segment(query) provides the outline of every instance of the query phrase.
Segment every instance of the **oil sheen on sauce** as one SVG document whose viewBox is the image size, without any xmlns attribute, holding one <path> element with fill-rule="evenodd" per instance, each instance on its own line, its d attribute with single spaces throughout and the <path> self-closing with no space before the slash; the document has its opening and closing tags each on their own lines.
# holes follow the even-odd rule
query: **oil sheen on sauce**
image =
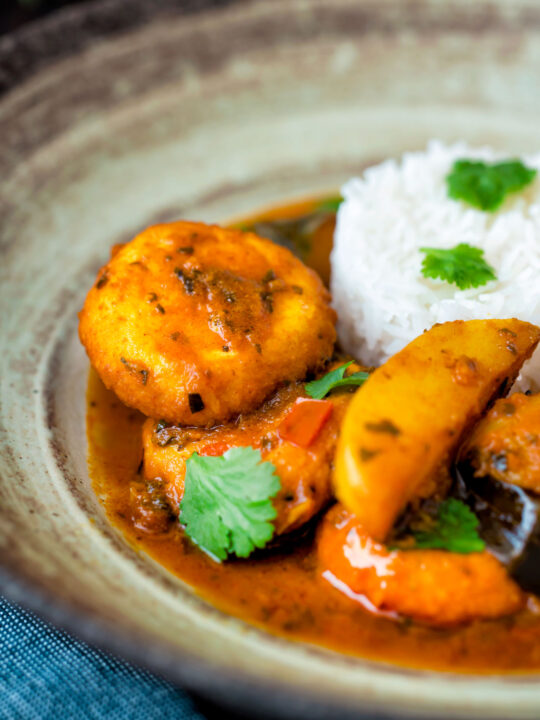
<svg viewBox="0 0 540 720">
<path fill-rule="evenodd" d="M 459 672 L 528 672 L 540 670 L 540 616 L 533 608 L 500 620 L 476 622 L 462 627 L 438 629 L 375 615 L 333 587 L 322 577 L 314 548 L 313 531 L 289 546 L 260 553 L 247 560 L 231 560 L 219 565 L 191 544 L 176 522 L 165 533 L 151 534 L 137 529 L 131 519 L 130 486 L 141 461 L 141 429 L 144 417 L 136 411 L 126 407 L 103 385 L 92 369 L 89 376 L 87 422 L 90 471 L 95 491 L 105 506 L 110 521 L 121 530 L 127 541 L 141 552 L 147 554 L 190 585 L 197 594 L 221 610 L 267 631 L 294 640 L 317 644 L 351 655 L 413 667 Z M 330 253 L 334 224 L 331 203 L 321 205 L 320 199 L 279 207 L 237 224 L 289 245 L 328 282 Z"/>
</svg>

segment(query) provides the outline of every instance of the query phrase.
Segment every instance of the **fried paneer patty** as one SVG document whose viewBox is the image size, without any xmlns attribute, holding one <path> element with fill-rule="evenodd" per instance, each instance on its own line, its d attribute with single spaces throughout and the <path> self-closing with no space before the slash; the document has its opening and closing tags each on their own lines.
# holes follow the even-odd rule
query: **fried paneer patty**
<svg viewBox="0 0 540 720">
<path fill-rule="evenodd" d="M 303 383 L 297 383 L 280 390 L 258 411 L 242 417 L 237 421 L 211 429 L 174 427 L 148 419 L 143 427 L 144 475 L 148 482 L 161 482 L 164 493 L 177 513 L 183 494 L 187 459 L 196 452 L 202 455 L 221 455 L 232 447 L 251 446 L 260 450 L 262 459 L 273 463 L 281 483 L 281 489 L 273 502 L 278 514 L 274 522 L 277 534 L 282 534 L 299 528 L 323 508 L 331 498 L 331 473 L 337 438 L 345 410 L 353 395 L 346 391 L 328 397 L 333 406 L 331 414 L 309 447 L 300 447 L 282 438 L 280 432 L 284 418 L 291 412 L 298 398 L 306 398 Z"/>
<path fill-rule="evenodd" d="M 281 382 L 298 380 L 330 358 L 335 340 L 335 313 L 329 306 L 330 296 L 318 276 L 285 249 L 253 234 L 190 222 L 154 225 L 115 252 L 109 263 L 102 268 L 80 314 L 79 334 L 91 361 L 103 381 L 125 403 L 152 417 L 187 425 L 208 426 L 256 408 Z"/>
</svg>

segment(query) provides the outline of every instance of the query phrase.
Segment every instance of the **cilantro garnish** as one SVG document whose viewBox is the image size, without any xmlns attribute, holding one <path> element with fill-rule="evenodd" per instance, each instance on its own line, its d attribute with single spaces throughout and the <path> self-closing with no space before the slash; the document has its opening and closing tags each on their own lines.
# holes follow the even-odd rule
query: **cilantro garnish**
<svg viewBox="0 0 540 720">
<path fill-rule="evenodd" d="M 436 516 L 428 520 L 424 529 L 413 530 L 413 536 L 415 543 L 412 549 L 440 549 L 463 554 L 484 551 L 485 544 L 478 534 L 477 530 L 479 522 L 476 516 L 466 504 L 454 498 L 448 498 L 439 505 Z"/>
<path fill-rule="evenodd" d="M 422 274 L 427 278 L 438 278 L 449 283 L 457 285 L 461 290 L 481 286 L 492 280 L 497 279 L 494 269 L 484 260 L 484 251 L 465 243 L 461 243 L 453 248 L 443 249 L 428 247 L 423 247 L 419 249 L 426 255 L 422 263 Z"/>
<path fill-rule="evenodd" d="M 316 205 L 316 210 L 321 211 L 333 212 L 337 212 L 343 200 L 342 196 L 333 197 L 327 198 Z"/>
<path fill-rule="evenodd" d="M 319 400 L 324 398 L 330 391 L 336 388 L 346 386 L 361 386 L 369 376 L 369 373 L 361 371 L 352 374 L 346 377 L 343 376 L 347 368 L 351 365 L 353 360 L 343 365 L 328 373 L 318 380 L 310 382 L 305 385 L 306 392 L 311 398 Z"/>
<path fill-rule="evenodd" d="M 461 159 L 455 161 L 451 171 L 446 177 L 448 194 L 452 199 L 462 200 L 475 207 L 483 210 L 492 212 L 498 209 L 508 194 L 519 191 L 532 182 L 538 172 L 534 169 L 528 168 L 519 160 L 510 160 L 493 164 L 488 164 L 482 161 Z"/>
<path fill-rule="evenodd" d="M 230 553 L 242 558 L 249 556 L 255 548 L 263 548 L 273 537 L 274 527 L 271 522 L 277 515 L 271 500 L 280 489 L 280 480 L 276 474 L 274 465 L 268 461 L 262 462 L 260 451 L 250 447 L 237 447 L 229 450 L 221 456 L 199 456 L 196 452 L 186 462 L 185 488 L 183 498 L 180 504 L 180 520 L 192 541 L 217 560 L 225 560 Z"/>
</svg>

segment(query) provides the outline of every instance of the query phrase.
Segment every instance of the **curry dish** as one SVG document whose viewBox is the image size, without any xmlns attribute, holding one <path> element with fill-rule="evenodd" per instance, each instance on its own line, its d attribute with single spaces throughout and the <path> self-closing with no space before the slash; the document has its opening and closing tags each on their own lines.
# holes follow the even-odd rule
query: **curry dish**
<svg viewBox="0 0 540 720">
<path fill-rule="evenodd" d="M 149 228 L 128 245 L 114 248 L 110 262 L 102 268 L 81 312 L 79 333 L 92 363 L 88 389 L 89 463 L 94 486 L 111 519 L 134 547 L 146 552 L 218 608 L 273 633 L 371 659 L 445 671 L 491 672 L 540 670 L 540 504 L 534 495 L 540 491 L 540 396 L 507 392 L 540 340 L 540 329 L 519 319 L 456 321 L 431 328 L 378 368 L 364 367 L 336 346 L 335 316 L 327 286 L 335 213 L 332 201 L 313 200 L 278 208 L 228 229 L 183 221 Z"/>
</svg>

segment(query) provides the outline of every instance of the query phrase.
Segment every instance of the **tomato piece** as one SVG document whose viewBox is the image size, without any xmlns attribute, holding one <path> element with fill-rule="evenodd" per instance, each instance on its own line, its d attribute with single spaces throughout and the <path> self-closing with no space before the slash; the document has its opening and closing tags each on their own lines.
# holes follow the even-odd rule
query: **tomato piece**
<svg viewBox="0 0 540 720">
<path fill-rule="evenodd" d="M 232 447 L 229 443 L 222 441 L 217 441 L 213 443 L 210 443 L 199 450 L 198 453 L 201 456 L 221 456 L 228 450 Z"/>
<path fill-rule="evenodd" d="M 285 416 L 278 429 L 279 436 L 284 440 L 303 448 L 307 448 L 313 443 L 332 414 L 334 404 L 328 400 L 318 400 L 306 398 L 298 398 L 289 413 Z"/>
</svg>

